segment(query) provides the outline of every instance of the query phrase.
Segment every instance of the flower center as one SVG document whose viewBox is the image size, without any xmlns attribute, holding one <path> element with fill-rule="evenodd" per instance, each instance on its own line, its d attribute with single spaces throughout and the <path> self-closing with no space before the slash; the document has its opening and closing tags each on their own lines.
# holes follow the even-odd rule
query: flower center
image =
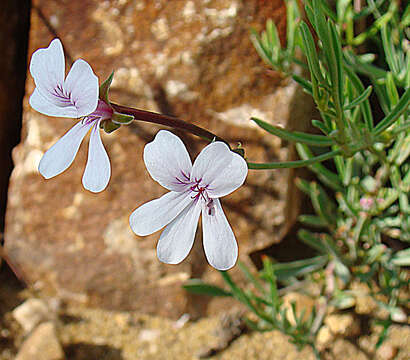
<svg viewBox="0 0 410 360">
<path fill-rule="evenodd" d="M 193 195 L 192 198 L 197 200 L 202 199 L 205 203 L 208 213 L 208 215 L 213 215 L 215 211 L 214 207 L 214 203 L 213 199 L 209 197 L 206 191 L 208 185 L 204 186 L 200 186 L 200 183 L 202 179 L 199 180 L 195 179 L 196 180 L 190 188 L 191 191 L 196 194 Z"/>
<path fill-rule="evenodd" d="M 203 178 L 194 180 L 196 181 L 191 181 L 189 174 L 185 174 L 182 170 L 181 172 L 181 176 L 176 178 L 177 184 L 186 186 L 185 190 L 189 188 L 191 192 L 191 198 L 196 201 L 201 200 L 204 202 L 207 209 L 209 215 L 213 215 L 215 212 L 214 199 L 210 198 L 207 192 L 208 185 L 204 186 L 201 183 Z"/>
<path fill-rule="evenodd" d="M 112 117 L 113 111 L 111 107 L 107 105 L 104 101 L 100 100 L 98 100 L 98 104 L 96 110 L 87 116 L 83 118 L 83 123 L 85 124 L 89 124 L 95 121 L 100 120 L 104 120 L 109 119 Z"/>
<path fill-rule="evenodd" d="M 62 84 L 56 84 L 58 85 L 54 88 L 52 92 L 54 96 L 56 96 L 61 103 L 60 102 L 60 106 L 65 107 L 73 105 L 74 106 L 76 105 L 74 99 L 73 101 L 71 92 L 66 92 L 61 85 Z"/>
</svg>

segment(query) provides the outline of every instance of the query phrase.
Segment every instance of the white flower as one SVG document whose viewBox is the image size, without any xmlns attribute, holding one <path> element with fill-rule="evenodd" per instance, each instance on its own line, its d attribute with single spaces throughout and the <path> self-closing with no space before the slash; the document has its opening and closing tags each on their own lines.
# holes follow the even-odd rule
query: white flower
<svg viewBox="0 0 410 360">
<path fill-rule="evenodd" d="M 29 101 L 30 105 L 39 112 L 49 116 L 76 118 L 83 118 L 43 155 L 39 165 L 39 171 L 47 180 L 63 172 L 71 165 L 86 134 L 91 130 L 88 158 L 82 181 L 85 188 L 93 192 L 99 192 L 105 189 L 109 181 L 111 172 L 109 159 L 101 140 L 99 128 L 99 124 L 103 120 L 111 118 L 113 111 L 107 104 L 98 99 L 99 91 L 98 79 L 89 64 L 81 59 L 75 61 L 69 73 L 65 79 L 65 60 L 62 45 L 59 39 L 53 39 L 48 48 L 40 49 L 33 53 L 30 65 L 30 71 L 35 83 L 36 87 Z"/>
<path fill-rule="evenodd" d="M 208 262 L 218 270 L 226 270 L 234 266 L 238 255 L 238 249 L 235 237 L 222 209 L 219 198 L 231 193 L 244 183 L 248 170 L 246 162 L 241 156 L 229 150 L 228 146 L 222 142 L 214 142 L 205 147 L 192 165 L 189 155 L 183 143 L 178 137 L 167 131 L 162 130 L 158 133 L 153 141 L 145 146 L 144 153 L 144 161 L 148 171 L 153 179 L 170 191 L 161 197 L 144 204 L 135 210 L 130 217 L 130 224 L 133 231 L 140 236 L 145 236 L 153 233 L 166 226 L 160 237 L 157 247 L 158 258 L 163 262 L 171 264 L 180 263 L 188 254 L 192 247 L 199 217 L 202 211 L 203 241 L 204 249 Z"/>
</svg>

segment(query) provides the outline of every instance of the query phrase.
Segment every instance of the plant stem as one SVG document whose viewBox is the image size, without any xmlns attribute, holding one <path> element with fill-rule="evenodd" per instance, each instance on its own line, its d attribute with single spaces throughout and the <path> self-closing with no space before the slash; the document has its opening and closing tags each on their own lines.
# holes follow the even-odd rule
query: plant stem
<svg viewBox="0 0 410 360">
<path fill-rule="evenodd" d="M 248 169 L 265 169 L 288 168 L 295 168 L 302 167 L 326 160 L 332 158 L 337 155 L 341 155 L 341 151 L 342 150 L 339 149 L 311 158 L 307 160 L 300 160 L 284 162 L 262 163 L 256 163 L 248 162 Z"/>
<path fill-rule="evenodd" d="M 319 352 L 313 343 L 311 344 L 310 344 L 314 354 L 316 358 L 316 360 L 321 360 L 320 354 Z"/>
<path fill-rule="evenodd" d="M 193 134 L 205 140 L 210 141 L 221 141 L 225 143 L 230 147 L 228 142 L 222 138 L 196 125 L 187 122 L 178 118 L 166 115 L 156 113 L 148 111 L 129 107 L 111 103 L 112 108 L 117 112 L 133 116 L 136 121 L 141 121 L 153 123 L 162 125 L 174 128 L 183 130 Z"/>
</svg>

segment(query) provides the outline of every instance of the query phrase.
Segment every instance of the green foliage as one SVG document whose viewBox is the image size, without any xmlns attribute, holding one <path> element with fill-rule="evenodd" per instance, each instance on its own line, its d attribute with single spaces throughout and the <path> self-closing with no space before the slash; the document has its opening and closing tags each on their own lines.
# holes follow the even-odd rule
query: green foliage
<svg viewBox="0 0 410 360">
<path fill-rule="evenodd" d="M 355 8 L 353 0 L 338 0 L 333 8 L 324 0 L 304 0 L 307 20 L 301 20 L 296 0 L 287 0 L 288 19 L 286 48 L 281 46 L 277 30 L 272 21 L 268 21 L 262 34 L 253 31 L 251 37 L 256 49 L 266 64 L 294 79 L 314 100 L 321 116 L 321 120 L 313 119 L 311 124 L 320 130 L 322 135 L 292 132 L 255 118 L 251 119 L 268 133 L 294 143 L 301 160 L 278 163 L 248 163 L 250 169 L 269 169 L 307 166 L 317 176 L 315 181 L 296 180 L 298 187 L 310 197 L 315 215 L 301 215 L 300 222 L 306 227 L 298 232 L 299 239 L 319 253 L 313 258 L 279 264 L 265 258 L 263 268 L 256 278 L 241 264 L 244 274 L 254 286 L 255 292 L 245 291 L 239 288 L 226 272 L 221 273 L 233 297 L 246 305 L 260 320 L 247 322 L 252 328 L 262 331 L 277 329 L 287 334 L 299 348 L 309 344 L 315 351 L 315 338 L 329 304 L 341 310 L 353 306 L 358 295 L 350 285 L 362 282 L 380 307 L 386 310 L 387 318 L 377 319 L 383 329 L 378 342 L 378 347 L 387 336 L 389 326 L 395 321 L 402 321 L 406 299 L 399 295 L 408 285 L 403 267 L 410 265 L 410 255 L 407 242 L 410 242 L 410 207 L 409 203 L 410 183 L 410 44 L 409 39 L 410 5 L 400 10 L 397 1 L 370 0 L 359 9 Z M 281 296 L 287 288 L 296 289 L 305 281 L 314 282 L 320 288 L 317 308 L 307 320 L 296 316 L 296 310 L 284 308 Z M 286 315 L 287 311 L 294 311 L 295 324 L 291 324 Z M 297 69 L 300 64 L 304 70 L 303 77 Z M 392 242 L 397 242 L 397 249 L 389 246 Z M 278 283 L 285 287 L 278 290 Z"/>
</svg>

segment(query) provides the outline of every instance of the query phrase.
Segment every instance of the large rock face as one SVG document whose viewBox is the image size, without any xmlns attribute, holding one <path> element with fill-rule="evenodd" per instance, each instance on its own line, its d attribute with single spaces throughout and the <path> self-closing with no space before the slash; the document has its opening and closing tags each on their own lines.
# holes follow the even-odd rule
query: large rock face
<svg viewBox="0 0 410 360">
<path fill-rule="evenodd" d="M 139 1 L 135 0 L 51 2 L 46 0 L 34 0 L 29 54 L 39 47 L 46 47 L 56 33 L 62 41 L 69 61 L 82 57 L 88 61 L 101 80 L 116 70 L 110 98 L 117 103 L 175 115 L 209 129 L 232 142 L 241 142 L 248 158 L 258 162 L 285 160 L 288 153 L 279 140 L 255 128 L 248 119 L 253 115 L 274 123 L 303 128 L 312 107 L 296 89 L 295 85 L 267 72 L 266 67 L 259 59 L 249 40 L 249 28 L 262 29 L 268 17 L 272 17 L 278 25 L 282 39 L 285 32 L 285 10 L 283 1 L 188 0 L 172 1 Z M 50 180 L 44 180 L 37 171 L 38 162 L 45 151 L 74 124 L 74 120 L 46 117 L 30 109 L 27 100 L 35 86 L 29 76 L 24 112 L 23 142 L 14 150 L 15 169 L 11 179 L 6 225 L 6 250 L 11 260 L 27 280 L 46 292 L 55 292 L 65 299 L 112 308 L 130 309 L 176 317 L 187 311 L 203 313 L 204 307 L 196 299 L 188 296 L 179 286 L 190 277 L 202 277 L 211 281 L 220 280 L 219 274 L 206 263 L 201 244 L 202 234 L 198 232 L 195 246 L 186 261 L 176 266 L 162 264 L 157 260 L 155 250 L 158 233 L 144 238 L 133 235 L 128 225 L 128 218 L 132 210 L 143 203 L 163 194 L 164 190 L 149 177 L 142 160 L 143 146 L 152 140 L 159 128 L 148 124 L 135 123 L 102 138 L 111 160 L 112 176 L 108 189 L 97 195 L 82 189 L 81 180 L 86 160 L 87 146 L 83 144 L 74 163 L 66 172 Z M 293 215 L 285 219 L 285 199 L 289 190 L 286 170 L 250 172 L 245 186 L 223 200 L 223 206 L 238 240 L 241 258 L 246 262 L 248 253 L 277 242 Z M 206 143 L 179 132 L 192 155 L 196 156 Z M 297 101 L 298 112 L 289 105 Z"/>
<path fill-rule="evenodd" d="M 24 94 L 24 85 L 26 77 L 25 70 L 26 66 L 25 62 L 27 49 L 30 8 L 30 0 L 24 0 L 17 2 L 13 0 L 4 0 L 0 2 L 0 50 L 2 55 L 0 59 L 0 152 L 0 166 L 1 170 L 0 175 L 0 233 L 2 233 L 4 228 L 4 217 L 7 200 L 7 193 L 9 177 L 12 170 L 12 159 L 11 154 L 12 148 L 18 144 L 20 136 L 22 111 L 22 101 Z M 0 234 L 0 244 L 2 245 L 2 237 Z"/>
</svg>

